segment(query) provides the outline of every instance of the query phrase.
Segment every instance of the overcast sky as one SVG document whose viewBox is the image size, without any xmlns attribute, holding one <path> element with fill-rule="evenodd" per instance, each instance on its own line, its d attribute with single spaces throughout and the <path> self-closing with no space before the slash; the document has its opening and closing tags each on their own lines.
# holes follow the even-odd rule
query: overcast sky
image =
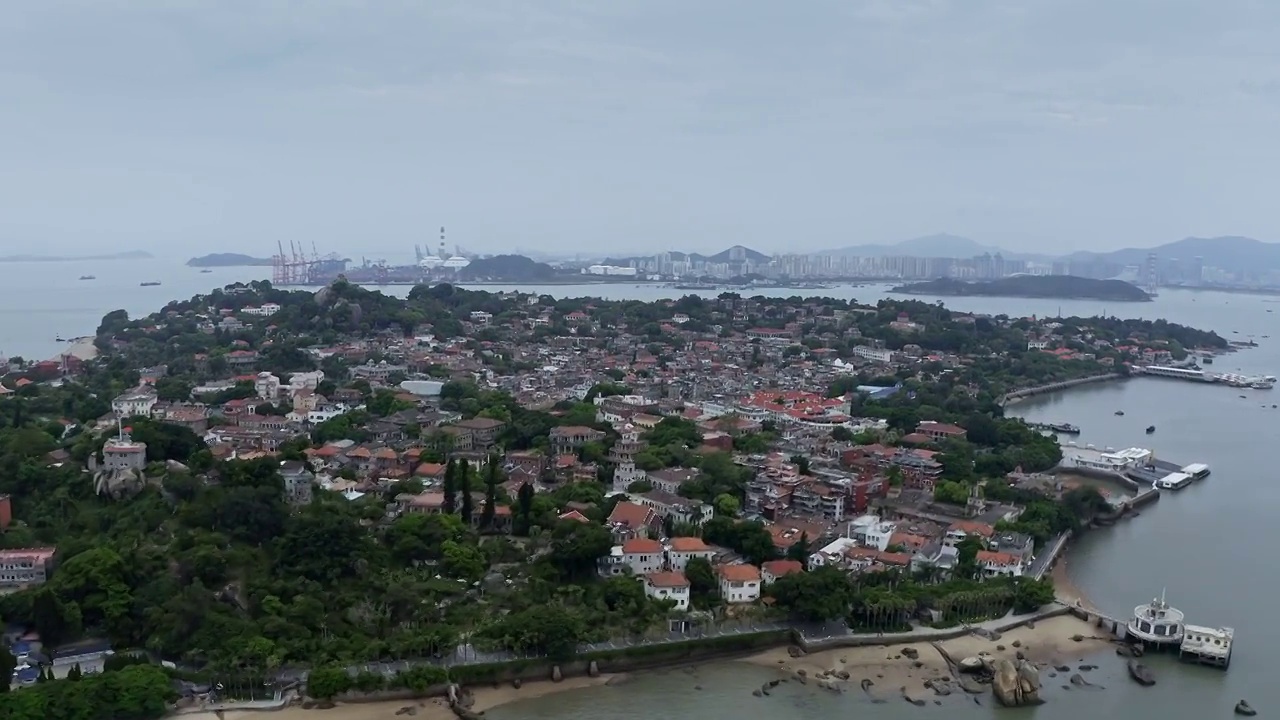
<svg viewBox="0 0 1280 720">
<path fill-rule="evenodd" d="M 559 252 L 718 250 L 738 242 L 767 252 L 814 250 L 949 231 L 1015 250 L 1051 252 L 1155 244 L 1191 235 L 1239 234 L 1280 241 L 1275 179 L 1280 153 L 1280 0 L 484 0 L 22 0 L 0 11 L 0 248 L 19 251 L 80 252 L 109 246 L 185 255 L 225 249 L 267 255 L 289 238 L 354 255 L 412 251 L 447 226 L 450 242 L 480 252 L 540 249 Z"/>
</svg>

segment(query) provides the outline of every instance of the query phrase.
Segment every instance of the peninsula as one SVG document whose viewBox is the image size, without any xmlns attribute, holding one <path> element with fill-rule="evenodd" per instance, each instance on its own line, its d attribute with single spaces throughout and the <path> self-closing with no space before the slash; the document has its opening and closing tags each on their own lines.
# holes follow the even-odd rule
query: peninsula
<svg viewBox="0 0 1280 720">
<path fill-rule="evenodd" d="M 271 258 L 261 258 L 235 253 L 213 253 L 188 260 L 186 266 L 203 268 L 212 267 L 235 267 L 258 266 L 270 266 L 273 262 Z"/>
<path fill-rule="evenodd" d="M 967 281 L 945 278 L 903 285 L 893 288 L 892 292 L 920 295 L 951 296 L 978 296 L 1057 299 L 1085 299 L 1121 302 L 1147 302 L 1153 299 L 1148 293 L 1130 283 L 1119 280 L 1100 280 L 1082 277 L 1049 275 L 1043 276 L 1021 275 L 986 281 Z"/>
</svg>

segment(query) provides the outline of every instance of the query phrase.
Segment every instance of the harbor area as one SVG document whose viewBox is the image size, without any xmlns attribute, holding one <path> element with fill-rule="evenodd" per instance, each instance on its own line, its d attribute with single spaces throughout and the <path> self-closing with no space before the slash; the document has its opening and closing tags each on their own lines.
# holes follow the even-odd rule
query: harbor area
<svg viewBox="0 0 1280 720">
<path fill-rule="evenodd" d="M 1199 382 L 1220 384 L 1235 388 L 1272 389 L 1276 382 L 1276 377 L 1269 375 L 1247 375 L 1235 373 L 1216 373 L 1196 368 L 1153 365 L 1144 366 L 1136 365 L 1131 368 L 1131 374 L 1136 375 L 1158 377 Z"/>
<path fill-rule="evenodd" d="M 1195 481 L 1203 479 L 1210 474 L 1210 467 L 1203 463 L 1193 463 L 1185 465 L 1157 458 L 1153 450 L 1134 447 L 1116 450 L 1112 448 L 1099 449 L 1093 445 L 1080 446 L 1072 441 L 1061 445 L 1063 456 L 1059 469 L 1096 474 L 1132 483 L 1132 489 L 1140 492 L 1146 488 L 1161 490 L 1175 490 L 1183 488 Z"/>
</svg>

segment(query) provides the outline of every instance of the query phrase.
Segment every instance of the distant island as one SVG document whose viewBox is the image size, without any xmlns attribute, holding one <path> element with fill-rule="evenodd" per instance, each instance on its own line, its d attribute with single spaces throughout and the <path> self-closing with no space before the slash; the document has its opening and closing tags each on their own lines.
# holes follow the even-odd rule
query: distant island
<svg viewBox="0 0 1280 720">
<path fill-rule="evenodd" d="M 1121 302 L 1145 302 L 1153 299 L 1148 293 L 1130 283 L 1118 280 L 1101 280 L 1072 276 L 1043 276 L 1021 275 L 987 281 L 965 281 L 948 278 L 908 284 L 893 288 L 892 292 L 922 295 L 1010 297 L 1061 299 L 1088 299 Z"/>
<path fill-rule="evenodd" d="M 185 265 L 191 267 L 234 267 L 257 266 L 269 266 L 273 262 L 271 258 L 261 258 L 235 253 L 215 253 L 189 259 Z"/>
<path fill-rule="evenodd" d="M 16 255 L 0 256 L 0 262 L 62 262 L 85 261 L 127 260 L 154 259 L 153 255 L 144 251 L 129 251 L 117 253 L 94 255 L 72 256 L 53 256 L 20 254 Z"/>
</svg>

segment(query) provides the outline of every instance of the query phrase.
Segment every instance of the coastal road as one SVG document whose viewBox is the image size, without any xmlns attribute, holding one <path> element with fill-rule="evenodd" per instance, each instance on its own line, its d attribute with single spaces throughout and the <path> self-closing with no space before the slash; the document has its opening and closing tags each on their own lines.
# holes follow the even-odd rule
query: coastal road
<svg viewBox="0 0 1280 720">
<path fill-rule="evenodd" d="M 1070 532 L 1065 532 L 1048 542 L 1042 550 L 1034 559 L 1028 568 L 1026 575 L 1035 579 L 1043 578 L 1052 563 L 1063 549 L 1070 536 Z"/>
</svg>

